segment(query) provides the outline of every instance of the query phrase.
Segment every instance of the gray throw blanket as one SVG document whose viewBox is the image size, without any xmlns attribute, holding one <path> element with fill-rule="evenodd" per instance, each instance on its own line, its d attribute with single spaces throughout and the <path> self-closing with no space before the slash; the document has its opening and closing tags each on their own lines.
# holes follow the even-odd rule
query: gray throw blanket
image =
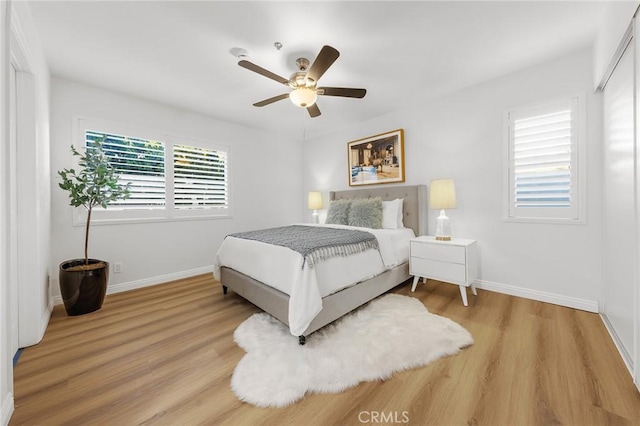
<svg viewBox="0 0 640 426">
<path fill-rule="evenodd" d="M 309 262 L 309 266 L 313 267 L 317 262 L 330 258 L 360 253 L 370 249 L 378 249 L 378 241 L 374 235 L 364 231 L 300 225 L 282 227 L 230 234 L 231 237 L 253 240 L 275 245 L 286 247 L 301 254 L 304 259 L 302 267 L 304 267 L 305 262 Z"/>
</svg>

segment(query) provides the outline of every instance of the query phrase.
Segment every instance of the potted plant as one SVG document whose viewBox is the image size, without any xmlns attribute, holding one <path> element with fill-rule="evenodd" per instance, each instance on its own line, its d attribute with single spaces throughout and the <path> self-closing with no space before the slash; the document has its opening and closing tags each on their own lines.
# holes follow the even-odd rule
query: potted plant
<svg viewBox="0 0 640 426">
<path fill-rule="evenodd" d="M 78 156 L 80 169 L 64 169 L 57 172 L 63 181 L 59 185 L 62 190 L 69 191 L 70 205 L 74 207 L 84 206 L 87 212 L 84 247 L 84 258 L 69 260 L 60 264 L 59 271 L 59 281 L 61 294 L 67 314 L 71 316 L 80 315 L 95 311 L 101 308 L 106 294 L 109 272 L 109 262 L 89 258 L 88 253 L 89 233 L 93 208 L 99 206 L 106 209 L 108 204 L 114 201 L 128 198 L 130 194 L 129 183 L 125 185 L 119 184 L 119 178 L 104 152 L 102 146 L 102 140 L 97 140 L 94 146 L 87 148 L 83 154 L 77 151 L 72 144 L 71 149 L 74 156 Z"/>
</svg>

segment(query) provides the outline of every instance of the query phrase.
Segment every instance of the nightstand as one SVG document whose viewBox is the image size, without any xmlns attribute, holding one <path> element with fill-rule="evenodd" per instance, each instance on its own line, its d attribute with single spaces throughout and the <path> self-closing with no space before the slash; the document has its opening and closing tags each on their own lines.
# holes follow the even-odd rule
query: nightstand
<svg viewBox="0 0 640 426">
<path fill-rule="evenodd" d="M 477 277 L 478 260 L 477 255 L 477 245 L 475 240 L 457 238 L 453 238 L 449 241 L 441 241 L 432 236 L 422 236 L 410 240 L 410 273 L 414 278 L 411 292 L 415 291 L 420 278 L 429 278 L 459 285 L 464 306 L 468 306 L 466 287 L 471 287 L 472 293 L 477 296 L 474 281 Z"/>
</svg>

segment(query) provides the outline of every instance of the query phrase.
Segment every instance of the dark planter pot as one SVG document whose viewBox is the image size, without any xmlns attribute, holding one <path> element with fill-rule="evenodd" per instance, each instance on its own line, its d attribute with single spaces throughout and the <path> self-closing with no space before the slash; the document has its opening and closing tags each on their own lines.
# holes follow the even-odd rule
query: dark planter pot
<svg viewBox="0 0 640 426">
<path fill-rule="evenodd" d="M 93 312 L 101 308 L 106 294 L 109 272 L 109 263 L 95 259 L 89 259 L 89 267 L 94 269 L 80 270 L 70 270 L 68 269 L 84 265 L 84 259 L 74 259 L 60 264 L 59 271 L 59 282 L 61 294 L 67 314 L 70 316 L 75 316 Z M 105 264 L 98 267 L 99 263 Z"/>
</svg>

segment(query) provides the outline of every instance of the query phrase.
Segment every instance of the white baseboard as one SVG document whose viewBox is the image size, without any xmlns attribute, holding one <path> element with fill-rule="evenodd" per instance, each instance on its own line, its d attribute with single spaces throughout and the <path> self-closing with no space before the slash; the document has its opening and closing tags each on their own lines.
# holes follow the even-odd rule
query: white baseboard
<svg viewBox="0 0 640 426">
<path fill-rule="evenodd" d="M 4 426 L 9 424 L 9 421 L 13 413 L 14 409 L 14 401 L 13 394 L 11 391 L 6 397 L 2 404 L 0 415 L 0 425 Z"/>
<path fill-rule="evenodd" d="M 107 289 L 107 294 L 113 294 L 151 286 L 165 283 L 171 281 L 187 278 L 194 276 L 213 272 L 214 266 L 209 266 L 162 275 L 113 285 L 109 285 Z M 60 295 L 55 295 L 53 298 L 53 304 L 58 305 L 63 303 L 62 299 Z"/>
<path fill-rule="evenodd" d="M 524 298 L 558 305 L 586 311 L 595 313 L 599 312 L 599 306 L 597 301 L 578 298 L 567 296 L 525 288 L 482 280 L 475 280 L 476 287 L 481 289 L 510 295 Z"/>
<path fill-rule="evenodd" d="M 615 345 L 623 360 L 628 370 L 632 377 L 634 373 L 633 368 L 633 362 L 632 358 L 625 348 L 618 334 L 605 313 L 601 311 L 600 316 Z"/>
<path fill-rule="evenodd" d="M 54 303 L 53 305 L 53 300 L 50 298 L 48 302 L 47 308 L 45 312 L 43 312 L 42 321 L 41 320 L 40 334 L 39 332 L 40 337 L 39 341 L 41 340 L 45 333 L 49 323 L 52 314 Z"/>
<path fill-rule="evenodd" d="M 599 312 L 597 301 L 578 298 L 551 293 L 482 280 L 475 280 L 476 287 L 481 289 L 554 304 L 595 313 Z M 182 279 L 201 274 L 213 272 L 213 265 L 189 270 L 128 282 L 112 285 L 107 288 L 107 294 L 113 294 L 160 284 L 175 280 Z M 55 305 L 62 304 L 62 299 L 60 295 L 57 295 L 52 298 Z"/>
</svg>

